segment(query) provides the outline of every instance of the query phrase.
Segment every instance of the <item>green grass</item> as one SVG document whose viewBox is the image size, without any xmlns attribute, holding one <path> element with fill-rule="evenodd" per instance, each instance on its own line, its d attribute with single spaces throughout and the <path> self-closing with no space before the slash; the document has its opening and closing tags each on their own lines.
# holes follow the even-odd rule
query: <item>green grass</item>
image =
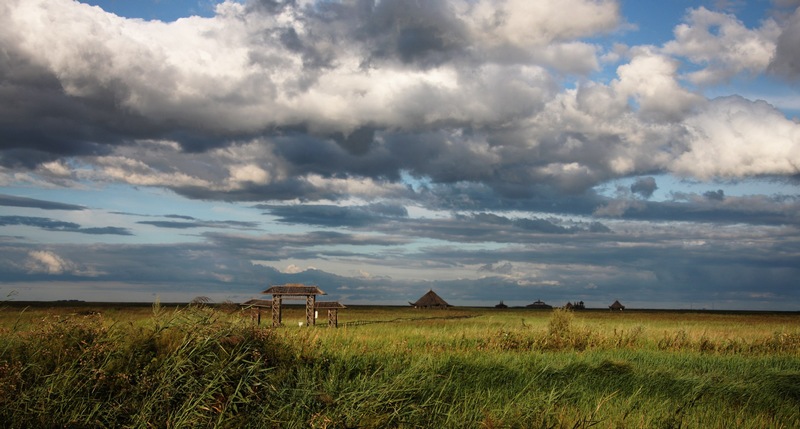
<svg viewBox="0 0 800 429">
<path fill-rule="evenodd" d="M 472 309 L 433 311 L 380 307 L 353 307 L 340 312 L 340 329 L 298 327 L 296 322 L 305 320 L 302 308 L 285 309 L 285 326 L 277 329 L 254 325 L 248 315 L 231 309 L 152 306 L 147 308 L 5 308 L 0 311 L 0 419 L 7 428 L 108 427 L 425 428 L 724 428 L 800 428 L 800 314 L 760 313 L 627 312 L 623 313 Z"/>
</svg>

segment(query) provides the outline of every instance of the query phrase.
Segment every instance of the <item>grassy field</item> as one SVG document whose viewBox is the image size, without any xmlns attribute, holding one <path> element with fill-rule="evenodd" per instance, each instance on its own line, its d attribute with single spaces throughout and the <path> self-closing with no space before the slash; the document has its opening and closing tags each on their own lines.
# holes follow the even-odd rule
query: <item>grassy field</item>
<svg viewBox="0 0 800 429">
<path fill-rule="evenodd" d="M 355 307 L 340 311 L 340 328 L 297 327 L 304 317 L 302 308 L 284 309 L 284 328 L 256 327 L 248 315 L 229 307 L 63 305 L 56 307 L 0 308 L 0 419 L 6 427 L 82 427 L 451 428 L 800 428 L 800 313 L 755 313 L 628 311 L 624 312 L 457 308 L 441 312 L 387 307 Z"/>
</svg>

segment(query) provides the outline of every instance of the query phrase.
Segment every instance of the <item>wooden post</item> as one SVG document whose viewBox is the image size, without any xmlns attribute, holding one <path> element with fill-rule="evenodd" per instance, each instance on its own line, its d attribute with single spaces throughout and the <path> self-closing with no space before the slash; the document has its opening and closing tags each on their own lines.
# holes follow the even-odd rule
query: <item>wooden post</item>
<svg viewBox="0 0 800 429">
<path fill-rule="evenodd" d="M 328 326 L 331 327 L 338 327 L 338 310 L 336 309 L 328 309 Z"/>
<path fill-rule="evenodd" d="M 315 326 L 315 319 L 314 314 L 315 308 L 315 299 L 316 295 L 311 294 L 306 296 L 306 322 L 307 326 Z"/>
<path fill-rule="evenodd" d="M 272 327 L 280 327 L 282 320 L 282 312 L 281 303 L 282 299 L 280 295 L 274 295 L 272 303 Z"/>
</svg>

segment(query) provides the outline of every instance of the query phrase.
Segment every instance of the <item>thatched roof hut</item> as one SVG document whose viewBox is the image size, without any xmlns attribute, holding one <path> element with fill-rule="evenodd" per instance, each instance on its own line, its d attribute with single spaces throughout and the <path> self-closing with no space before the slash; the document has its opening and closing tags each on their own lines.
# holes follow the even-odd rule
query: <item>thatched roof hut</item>
<svg viewBox="0 0 800 429">
<path fill-rule="evenodd" d="M 569 310 L 583 310 L 586 308 L 584 303 L 583 301 L 580 301 L 576 302 L 569 302 L 562 308 Z"/>
<path fill-rule="evenodd" d="M 442 299 L 441 297 L 431 290 L 430 290 L 421 297 L 414 303 L 409 302 L 410 305 L 414 306 L 414 308 L 428 308 L 445 309 L 452 306 Z"/>
<path fill-rule="evenodd" d="M 297 296 L 320 295 L 325 295 L 327 294 L 316 286 L 308 286 L 301 284 L 287 284 L 283 285 L 273 286 L 260 293 L 265 294 L 288 296 Z"/>
<path fill-rule="evenodd" d="M 618 300 L 615 300 L 614 303 L 609 306 L 610 310 L 615 311 L 621 311 L 625 309 L 625 306 L 621 304 Z"/>
<path fill-rule="evenodd" d="M 271 300 L 259 299 L 251 299 L 242 303 L 241 306 L 248 308 L 251 307 L 256 307 L 271 308 L 272 306 L 272 302 Z"/>
<path fill-rule="evenodd" d="M 262 294 L 271 294 L 273 298 L 271 307 L 272 313 L 273 327 L 281 326 L 282 320 L 282 301 L 285 299 L 304 299 L 306 302 L 306 326 L 313 326 L 315 323 L 315 315 L 314 308 L 317 295 L 325 295 L 327 294 L 316 286 L 309 286 L 301 284 L 286 284 L 273 286 L 262 292 Z"/>
<path fill-rule="evenodd" d="M 537 300 L 531 304 L 527 305 L 526 308 L 541 309 L 552 309 L 552 306 L 547 304 L 541 300 Z"/>
<path fill-rule="evenodd" d="M 494 308 L 499 309 L 505 309 L 509 307 L 501 300 L 499 304 L 495 305 Z"/>
</svg>

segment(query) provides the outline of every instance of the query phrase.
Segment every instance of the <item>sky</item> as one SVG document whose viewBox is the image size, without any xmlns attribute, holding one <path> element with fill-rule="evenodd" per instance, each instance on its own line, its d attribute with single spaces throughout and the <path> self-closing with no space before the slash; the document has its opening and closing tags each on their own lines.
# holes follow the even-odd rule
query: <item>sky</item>
<svg viewBox="0 0 800 429">
<path fill-rule="evenodd" d="M 243 302 L 274 284 L 297 283 L 316 285 L 343 304 L 405 305 L 432 289 L 451 304 L 467 306 L 523 306 L 540 299 L 555 306 L 577 301 L 602 309 L 617 299 L 629 308 L 800 310 L 800 0 L 749 1 L 473 0 L 428 1 L 410 0 L 95 0 L 7 0 L 0 4 L 0 300 L 54 300 L 184 302 L 203 295 L 215 302 Z"/>
</svg>

